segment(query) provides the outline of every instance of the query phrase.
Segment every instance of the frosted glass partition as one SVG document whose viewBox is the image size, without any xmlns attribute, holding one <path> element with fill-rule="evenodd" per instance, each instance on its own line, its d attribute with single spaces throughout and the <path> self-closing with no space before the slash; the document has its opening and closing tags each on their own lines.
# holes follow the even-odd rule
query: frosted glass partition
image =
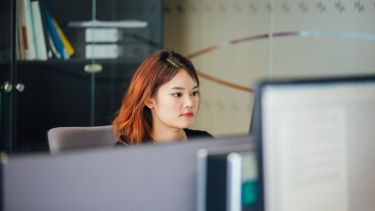
<svg viewBox="0 0 375 211">
<path fill-rule="evenodd" d="M 375 62 L 372 55 L 375 53 L 375 25 L 370 21 L 375 19 L 375 6 L 374 1 L 353 0 L 321 1 L 303 1 L 299 0 L 277 1 L 270 1 L 274 8 L 270 14 L 271 19 L 270 26 L 271 33 L 276 32 L 292 31 L 298 33 L 298 36 L 293 36 L 283 39 L 274 39 L 270 40 L 271 48 L 271 62 L 270 77 L 320 76 L 333 75 L 343 75 L 375 73 Z"/>
<path fill-rule="evenodd" d="M 202 101 L 199 115 L 195 124 L 196 128 L 205 129 L 217 135 L 248 133 L 253 99 L 253 90 L 257 80 L 270 78 L 301 77 L 311 77 L 373 73 L 375 72 L 375 62 L 372 58 L 375 52 L 375 26 L 372 22 L 375 18 L 375 5 L 373 1 L 367 0 L 308 1 L 304 0 L 275 0 L 271 1 L 255 0 L 234 0 L 228 1 L 206 0 L 166 0 L 164 5 L 165 19 L 165 34 L 164 39 L 165 47 L 174 49 L 190 56 L 200 72 L 202 83 Z"/>
</svg>

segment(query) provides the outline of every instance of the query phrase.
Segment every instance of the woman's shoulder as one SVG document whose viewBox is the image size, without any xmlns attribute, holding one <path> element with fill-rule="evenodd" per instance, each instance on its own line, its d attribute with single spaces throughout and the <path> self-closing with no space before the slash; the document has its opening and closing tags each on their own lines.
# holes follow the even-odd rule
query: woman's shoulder
<svg viewBox="0 0 375 211">
<path fill-rule="evenodd" d="M 186 134 L 188 139 L 192 138 L 205 137 L 215 137 L 206 131 L 199 130 L 187 129 L 188 128 L 184 129 L 184 130 Z"/>
<path fill-rule="evenodd" d="M 188 139 L 201 138 L 213 138 L 215 137 L 206 131 L 199 130 L 187 129 L 188 128 L 184 129 L 184 130 L 186 134 Z M 130 146 L 126 137 L 125 136 L 121 136 L 120 139 L 122 140 L 118 140 L 115 144 L 114 147 L 117 148 L 117 147 L 121 148 L 122 147 L 126 147 Z"/>
</svg>

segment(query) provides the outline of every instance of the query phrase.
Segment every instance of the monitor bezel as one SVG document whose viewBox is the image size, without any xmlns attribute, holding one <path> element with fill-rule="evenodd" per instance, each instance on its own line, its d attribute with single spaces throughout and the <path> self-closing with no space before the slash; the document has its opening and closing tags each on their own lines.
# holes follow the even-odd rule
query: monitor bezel
<svg viewBox="0 0 375 211">
<path fill-rule="evenodd" d="M 254 104 L 253 112 L 250 127 L 249 132 L 255 140 L 256 148 L 256 153 L 258 173 L 258 179 L 259 183 L 258 190 L 258 205 L 260 211 L 267 211 L 266 208 L 264 186 L 265 186 L 264 175 L 264 171 L 263 150 L 263 146 L 262 142 L 263 138 L 262 117 L 262 108 L 263 104 L 262 101 L 264 93 L 265 88 L 271 86 L 284 86 L 297 85 L 299 86 L 312 84 L 316 85 L 352 83 L 358 83 L 375 82 L 375 74 L 369 75 L 360 75 L 338 76 L 333 76 L 310 78 L 303 78 L 281 79 L 263 80 L 257 83 L 255 91 Z"/>
</svg>

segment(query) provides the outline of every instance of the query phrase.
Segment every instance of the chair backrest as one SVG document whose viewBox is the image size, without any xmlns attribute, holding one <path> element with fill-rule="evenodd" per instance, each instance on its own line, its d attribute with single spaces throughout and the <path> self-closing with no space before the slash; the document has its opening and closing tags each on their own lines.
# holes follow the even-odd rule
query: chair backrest
<svg viewBox="0 0 375 211">
<path fill-rule="evenodd" d="M 50 152 L 53 154 L 66 151 L 78 149 L 82 149 L 100 147 L 113 147 L 116 142 L 113 130 L 111 124 L 106 126 L 80 127 L 58 127 L 50 129 L 47 133 Z"/>
</svg>

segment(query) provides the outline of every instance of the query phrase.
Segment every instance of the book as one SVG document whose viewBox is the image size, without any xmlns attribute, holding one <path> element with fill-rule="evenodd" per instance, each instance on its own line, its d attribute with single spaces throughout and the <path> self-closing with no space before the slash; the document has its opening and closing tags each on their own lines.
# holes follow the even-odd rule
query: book
<svg viewBox="0 0 375 211">
<path fill-rule="evenodd" d="M 25 28 L 25 33 L 24 34 L 26 38 L 27 42 L 25 50 L 26 52 L 26 59 L 29 60 L 34 60 L 36 57 L 37 51 L 36 53 L 35 43 L 35 39 L 34 26 L 32 16 L 31 5 L 30 0 L 23 0 L 21 1 L 22 5 L 22 21 Z"/>
<path fill-rule="evenodd" d="M 50 57 L 51 59 L 53 54 L 56 57 L 54 58 L 61 59 L 61 55 L 60 54 L 57 50 L 50 35 L 47 36 L 48 43 L 50 47 L 51 53 L 52 55 L 51 55 L 49 55 L 49 59 Z"/>
<path fill-rule="evenodd" d="M 41 14 L 40 9 L 39 1 L 32 1 L 31 3 L 33 19 L 34 26 L 35 32 L 35 41 L 37 51 L 37 55 L 36 59 L 43 60 L 45 60 L 44 61 L 48 59 L 47 55 L 46 40 L 44 35 L 44 31 L 43 27 Z"/>
<path fill-rule="evenodd" d="M 41 11 L 41 16 L 42 20 L 43 30 L 45 39 L 46 43 L 45 41 L 46 46 L 47 54 L 48 59 L 52 59 L 54 58 L 61 59 L 59 54 L 55 54 L 57 53 L 56 48 L 55 48 L 52 40 L 51 39 L 47 24 L 47 21 L 45 16 L 43 13 L 44 4 L 43 2 L 39 2 L 40 7 Z"/>
<path fill-rule="evenodd" d="M 50 37 L 53 42 L 54 47 L 60 56 L 60 58 L 64 60 L 65 58 L 66 53 L 65 52 L 64 46 L 59 36 L 56 28 L 53 22 L 47 7 L 46 5 L 42 5 L 44 6 L 43 9 L 47 27 L 49 34 Z"/>
<path fill-rule="evenodd" d="M 70 58 L 74 53 L 75 52 L 74 49 L 64 33 L 59 25 L 55 19 L 52 19 L 52 21 L 56 29 L 60 39 L 62 41 L 65 51 L 66 55 L 65 56 L 66 58 Z"/>
<path fill-rule="evenodd" d="M 18 59 L 21 60 L 26 60 L 26 53 L 27 45 L 26 30 L 25 25 L 23 21 L 23 10 L 22 5 L 23 7 L 21 0 L 17 0 L 17 35 L 18 39 L 17 44 L 18 42 L 17 50 L 18 48 Z"/>
</svg>

